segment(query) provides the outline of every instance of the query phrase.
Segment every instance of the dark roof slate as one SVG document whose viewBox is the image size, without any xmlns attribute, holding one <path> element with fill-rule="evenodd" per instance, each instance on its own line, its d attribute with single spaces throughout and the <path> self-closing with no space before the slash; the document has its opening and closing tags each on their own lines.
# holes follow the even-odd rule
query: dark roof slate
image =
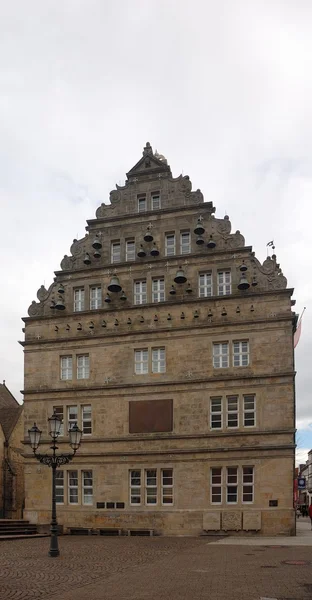
<svg viewBox="0 0 312 600">
<path fill-rule="evenodd" d="M 10 436 L 14 428 L 23 409 L 23 406 L 19 404 L 4 383 L 0 385 L 0 424 L 2 428 L 6 441 L 9 441 Z"/>
</svg>

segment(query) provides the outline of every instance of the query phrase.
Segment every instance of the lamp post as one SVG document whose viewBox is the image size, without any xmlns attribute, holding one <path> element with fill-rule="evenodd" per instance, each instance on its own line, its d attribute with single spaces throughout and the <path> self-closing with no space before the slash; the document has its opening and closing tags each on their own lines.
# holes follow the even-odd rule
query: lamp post
<svg viewBox="0 0 312 600">
<path fill-rule="evenodd" d="M 41 432 L 35 422 L 32 428 L 28 431 L 31 445 L 34 455 L 38 461 L 52 468 L 52 503 L 51 534 L 49 556 L 55 557 L 60 554 L 58 546 L 58 525 L 56 515 L 56 469 L 60 466 L 67 464 L 72 460 L 81 443 L 82 432 L 75 423 L 69 430 L 69 444 L 73 450 L 73 454 L 63 454 L 57 455 L 56 452 L 58 449 L 56 443 L 61 430 L 62 420 L 58 415 L 54 414 L 48 420 L 49 433 L 52 439 L 52 444 L 50 447 L 53 454 L 40 454 L 36 452 L 40 443 Z"/>
</svg>

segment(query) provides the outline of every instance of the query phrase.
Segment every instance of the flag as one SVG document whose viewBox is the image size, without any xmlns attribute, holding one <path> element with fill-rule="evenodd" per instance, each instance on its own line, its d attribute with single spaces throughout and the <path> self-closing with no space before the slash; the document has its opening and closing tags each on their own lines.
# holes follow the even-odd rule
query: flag
<svg viewBox="0 0 312 600">
<path fill-rule="evenodd" d="M 304 310 L 303 310 L 298 323 L 296 331 L 295 331 L 293 340 L 294 342 L 294 347 L 295 349 L 299 341 L 301 335 L 301 331 L 302 317 L 306 309 L 304 306 Z"/>
<path fill-rule="evenodd" d="M 301 333 L 301 319 L 296 330 L 294 334 L 294 347 L 295 349 L 299 341 Z"/>
<path fill-rule="evenodd" d="M 273 246 L 274 245 L 274 241 L 273 240 L 269 242 L 268 241 L 267 246 Z"/>
</svg>

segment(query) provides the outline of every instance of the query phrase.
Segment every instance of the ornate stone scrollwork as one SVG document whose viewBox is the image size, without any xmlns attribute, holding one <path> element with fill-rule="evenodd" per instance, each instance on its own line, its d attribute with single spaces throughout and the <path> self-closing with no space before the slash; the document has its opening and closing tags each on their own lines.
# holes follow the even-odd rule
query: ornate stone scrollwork
<svg viewBox="0 0 312 600">
<path fill-rule="evenodd" d="M 73 258 L 66 255 L 65 255 L 60 264 L 62 270 L 71 270 L 73 266 L 74 260 L 73 262 Z"/>
<path fill-rule="evenodd" d="M 48 297 L 48 292 L 45 287 L 46 286 L 42 285 L 41 286 L 37 292 L 37 296 L 38 300 L 42 302 L 43 301 Z"/>
<path fill-rule="evenodd" d="M 43 304 L 39 303 L 36 303 L 36 301 L 32 301 L 32 302 L 28 309 L 28 315 L 32 317 L 33 316 L 42 316 L 43 314 Z"/>
</svg>

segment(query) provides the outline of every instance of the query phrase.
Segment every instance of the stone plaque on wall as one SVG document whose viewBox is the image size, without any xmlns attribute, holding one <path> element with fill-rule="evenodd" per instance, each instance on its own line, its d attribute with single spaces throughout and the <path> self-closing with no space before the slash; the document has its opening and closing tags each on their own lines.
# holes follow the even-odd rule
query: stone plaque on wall
<svg viewBox="0 0 312 600">
<path fill-rule="evenodd" d="M 222 512 L 222 530 L 226 531 L 231 530 L 233 530 L 238 531 L 242 529 L 242 515 L 241 511 L 226 511 Z"/>
<path fill-rule="evenodd" d="M 221 528 L 221 512 L 207 512 L 203 514 L 203 530 L 206 531 L 211 530 L 215 531 L 219 531 Z"/>
<path fill-rule="evenodd" d="M 129 401 L 129 433 L 143 433 L 166 432 L 171 432 L 173 427 L 173 403 L 171 399 L 169 400 L 159 400 Z"/>
<path fill-rule="evenodd" d="M 261 529 L 261 511 L 244 511 L 243 514 L 243 529 L 246 531 L 257 530 L 257 531 Z"/>
</svg>

